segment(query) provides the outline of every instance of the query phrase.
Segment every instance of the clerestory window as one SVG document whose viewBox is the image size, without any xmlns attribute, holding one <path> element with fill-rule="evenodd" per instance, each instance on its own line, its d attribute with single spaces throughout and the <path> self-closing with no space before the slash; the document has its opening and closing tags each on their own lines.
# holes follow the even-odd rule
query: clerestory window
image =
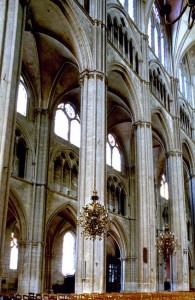
<svg viewBox="0 0 195 300">
<path fill-rule="evenodd" d="M 27 114 L 27 98 L 28 100 L 27 94 L 27 90 L 25 86 L 24 80 L 23 79 L 21 75 L 20 80 L 18 91 L 17 104 L 17 112 L 24 116 L 28 115 Z"/>
<path fill-rule="evenodd" d="M 121 171 L 121 157 L 119 149 L 118 144 L 116 141 L 116 140 L 112 134 L 108 134 L 107 147 L 107 164 L 111 166 L 115 169 L 119 171 Z"/>
<path fill-rule="evenodd" d="M 74 145 L 78 147 L 80 147 L 80 120 L 75 107 L 72 104 L 68 103 L 60 103 L 57 108 L 55 116 L 55 121 L 54 130 L 55 134 L 64 139 L 68 141 Z"/>
<path fill-rule="evenodd" d="M 119 1 L 121 4 L 125 9 L 128 13 L 130 17 L 134 22 L 135 20 L 135 9 L 136 5 L 135 4 L 135 0 L 129 0 L 127 1 L 123 0 L 119 0 Z"/>
<path fill-rule="evenodd" d="M 166 177 L 163 173 L 161 180 L 160 195 L 167 200 L 169 199 L 168 186 L 167 179 L 166 181 Z"/>
<path fill-rule="evenodd" d="M 158 8 L 154 2 L 153 4 L 151 14 L 149 19 L 148 28 L 149 44 L 150 46 L 153 50 L 157 57 L 161 62 L 164 66 L 165 62 L 165 32 L 164 27 L 161 20 Z"/>
</svg>

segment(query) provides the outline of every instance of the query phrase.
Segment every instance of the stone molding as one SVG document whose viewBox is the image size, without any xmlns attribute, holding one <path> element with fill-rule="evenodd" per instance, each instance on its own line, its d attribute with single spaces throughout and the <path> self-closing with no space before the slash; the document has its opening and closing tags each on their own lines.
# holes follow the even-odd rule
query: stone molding
<svg viewBox="0 0 195 300">
<path fill-rule="evenodd" d="M 174 150 L 176 151 L 170 151 L 166 153 L 166 157 L 169 157 L 167 158 L 172 157 L 178 157 L 176 156 L 181 157 L 182 157 L 182 152 L 178 150 Z"/>
<path fill-rule="evenodd" d="M 150 128 L 150 130 L 152 126 L 151 122 L 145 121 L 138 120 L 140 121 L 136 121 L 133 125 L 134 128 L 136 129 L 141 128 L 145 128 L 143 127 L 147 128 Z"/>
<path fill-rule="evenodd" d="M 107 77 L 105 73 L 100 71 L 93 70 L 93 71 L 86 70 L 81 73 L 79 78 L 82 85 L 84 84 L 84 78 L 91 79 L 98 79 L 102 81 L 105 80 L 105 81 L 107 85 Z"/>
</svg>

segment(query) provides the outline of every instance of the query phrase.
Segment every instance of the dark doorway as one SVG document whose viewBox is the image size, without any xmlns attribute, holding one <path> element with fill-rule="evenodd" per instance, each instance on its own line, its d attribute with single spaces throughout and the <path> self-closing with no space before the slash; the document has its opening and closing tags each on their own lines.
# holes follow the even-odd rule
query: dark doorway
<svg viewBox="0 0 195 300">
<path fill-rule="evenodd" d="M 110 235 L 107 238 L 106 246 L 107 248 L 107 266 L 106 273 L 107 271 L 106 278 L 106 292 L 120 292 L 121 288 L 121 268 L 120 251 L 117 243 L 115 239 Z"/>
<path fill-rule="evenodd" d="M 108 257 L 107 258 L 107 280 L 106 291 L 109 292 L 120 292 L 120 284 L 121 266 L 120 262 L 118 258 Z"/>
</svg>

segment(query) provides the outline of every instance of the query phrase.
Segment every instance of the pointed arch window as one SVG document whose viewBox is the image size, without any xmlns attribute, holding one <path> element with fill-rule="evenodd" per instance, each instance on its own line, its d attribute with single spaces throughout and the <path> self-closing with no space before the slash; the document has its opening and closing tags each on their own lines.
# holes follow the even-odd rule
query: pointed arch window
<svg viewBox="0 0 195 300">
<path fill-rule="evenodd" d="M 21 75 L 18 89 L 17 104 L 17 112 L 26 117 L 27 113 L 27 98 L 28 100 L 27 94 L 27 90 L 25 86 L 24 80 L 23 79 Z"/>
<path fill-rule="evenodd" d="M 131 19 L 135 21 L 135 8 L 134 1 L 136 0 L 129 0 L 128 3 L 128 13 L 131 18 Z"/>
<path fill-rule="evenodd" d="M 119 0 L 121 4 L 125 9 L 129 15 L 132 20 L 135 21 L 135 9 L 136 5 L 135 4 L 135 0 L 129 0 L 127 1 L 123 0 Z"/>
<path fill-rule="evenodd" d="M 164 28 L 165 29 L 162 22 L 157 5 L 154 2 L 153 4 L 151 14 L 149 19 L 148 28 L 149 44 L 150 46 L 153 50 L 156 55 L 163 65 L 165 64 L 165 32 Z"/>
<path fill-rule="evenodd" d="M 64 139 L 68 141 L 74 145 L 78 147 L 80 147 L 80 120 L 75 107 L 72 104 L 68 103 L 62 103 L 58 105 L 55 115 L 55 121 L 54 130 L 55 134 Z"/>
<path fill-rule="evenodd" d="M 161 180 L 160 195 L 167 200 L 169 199 L 168 185 L 165 174 L 163 174 Z"/>
<path fill-rule="evenodd" d="M 69 230 L 64 236 L 63 240 L 62 259 L 62 274 L 65 276 L 69 275 L 73 275 L 75 274 L 76 266 L 76 259 L 75 261 L 76 255 L 76 240 L 74 235 Z"/>
<path fill-rule="evenodd" d="M 13 270 L 17 270 L 18 264 L 18 245 L 17 240 L 14 235 L 14 232 L 11 233 L 11 237 L 10 248 L 11 248 L 10 255 L 10 261 L 9 268 Z"/>
<path fill-rule="evenodd" d="M 121 169 L 121 157 L 120 152 L 118 146 L 118 142 L 117 144 L 116 140 L 112 134 L 108 134 L 107 149 L 107 164 L 111 166 L 115 169 L 119 171 L 120 173 Z"/>
</svg>

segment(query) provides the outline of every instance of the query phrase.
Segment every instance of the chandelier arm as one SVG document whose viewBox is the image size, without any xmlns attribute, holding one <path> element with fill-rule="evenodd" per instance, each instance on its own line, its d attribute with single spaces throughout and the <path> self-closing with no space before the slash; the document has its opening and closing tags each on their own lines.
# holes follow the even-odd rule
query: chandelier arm
<svg viewBox="0 0 195 300">
<path fill-rule="evenodd" d="M 164 17 L 165 21 L 165 24 L 170 25 L 171 25 L 178 21 L 181 17 L 185 11 L 187 7 L 188 6 L 192 6 L 188 4 L 188 1 L 183 8 L 179 16 L 174 20 L 170 22 L 167 20 L 167 17 L 165 13 L 165 19 Z"/>
</svg>

